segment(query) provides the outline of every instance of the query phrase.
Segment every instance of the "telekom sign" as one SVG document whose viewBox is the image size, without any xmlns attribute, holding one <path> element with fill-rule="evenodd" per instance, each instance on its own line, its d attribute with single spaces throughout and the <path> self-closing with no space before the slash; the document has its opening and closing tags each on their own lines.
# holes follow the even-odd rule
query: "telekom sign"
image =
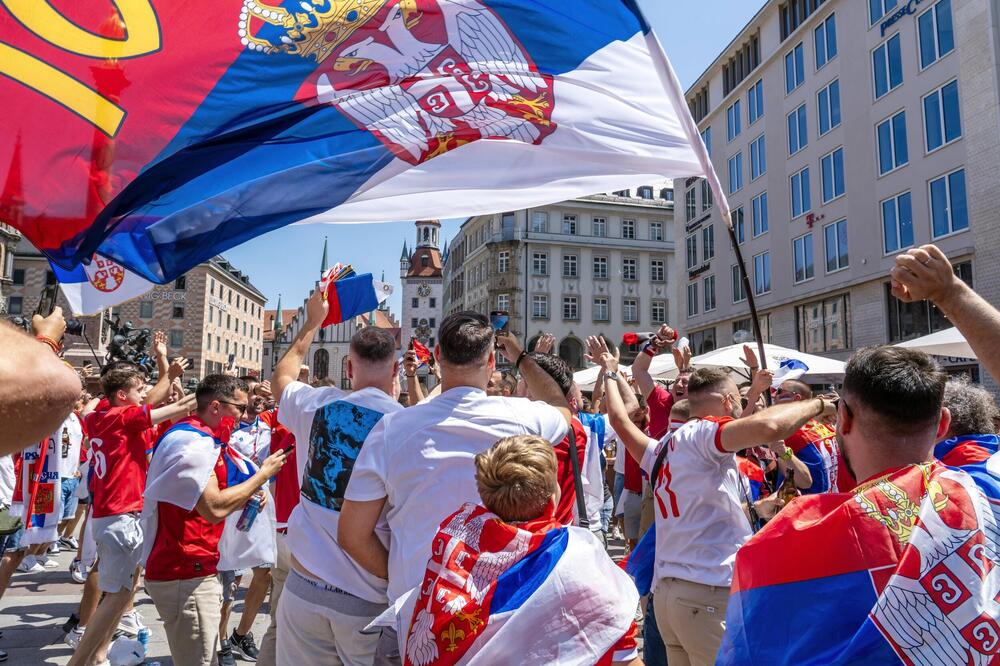
<svg viewBox="0 0 1000 666">
<path fill-rule="evenodd" d="M 910 0 L 880 24 L 881 35 L 883 38 L 888 29 L 906 15 L 912 15 L 916 13 L 919 6 L 923 0 Z"/>
</svg>

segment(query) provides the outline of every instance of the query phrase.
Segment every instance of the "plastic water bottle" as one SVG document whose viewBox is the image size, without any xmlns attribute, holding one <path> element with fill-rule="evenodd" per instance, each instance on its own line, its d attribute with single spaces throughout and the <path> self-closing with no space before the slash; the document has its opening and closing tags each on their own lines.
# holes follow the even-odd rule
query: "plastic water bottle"
<svg viewBox="0 0 1000 666">
<path fill-rule="evenodd" d="M 246 504 L 239 518 L 236 526 L 239 531 L 248 532 L 251 528 L 258 515 L 262 503 L 259 496 L 255 495 Z"/>
<path fill-rule="evenodd" d="M 138 642 L 143 645 L 144 651 L 148 651 L 149 641 L 150 634 L 148 628 L 143 628 L 139 630 L 137 637 Z"/>
</svg>

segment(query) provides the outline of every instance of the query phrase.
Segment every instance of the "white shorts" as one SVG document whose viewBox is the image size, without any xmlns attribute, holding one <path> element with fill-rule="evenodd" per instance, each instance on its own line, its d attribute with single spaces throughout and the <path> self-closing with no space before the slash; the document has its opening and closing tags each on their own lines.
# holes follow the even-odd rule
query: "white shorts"
<svg viewBox="0 0 1000 666">
<path fill-rule="evenodd" d="M 143 536 L 138 514 L 128 513 L 99 518 L 91 518 L 94 538 L 97 545 L 99 576 L 99 589 L 104 592 L 114 593 L 124 589 L 131 590 L 134 584 L 135 572 L 141 561 Z"/>
</svg>

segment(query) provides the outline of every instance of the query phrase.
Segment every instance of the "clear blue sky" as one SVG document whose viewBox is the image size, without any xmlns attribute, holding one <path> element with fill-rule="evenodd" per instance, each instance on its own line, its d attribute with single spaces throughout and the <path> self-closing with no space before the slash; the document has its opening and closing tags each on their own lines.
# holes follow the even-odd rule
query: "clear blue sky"
<svg viewBox="0 0 1000 666">
<path fill-rule="evenodd" d="M 319 274 L 324 237 L 328 237 L 330 262 L 349 262 L 360 272 L 371 272 L 378 278 L 384 269 L 388 283 L 399 285 L 399 259 L 404 239 L 412 246 L 415 235 L 413 220 L 375 225 L 313 225 L 291 226 L 270 233 L 225 253 L 235 266 L 249 274 L 253 282 L 268 298 L 267 308 L 274 309 L 280 292 L 284 309 L 298 307 Z M 689 87 L 735 35 L 764 4 L 764 0 L 638 0 L 658 34 L 683 86 Z M 444 220 L 441 238 L 451 238 L 458 230 L 461 220 Z M 401 310 L 401 298 L 398 290 L 390 302 L 392 312 L 398 317 Z"/>
</svg>

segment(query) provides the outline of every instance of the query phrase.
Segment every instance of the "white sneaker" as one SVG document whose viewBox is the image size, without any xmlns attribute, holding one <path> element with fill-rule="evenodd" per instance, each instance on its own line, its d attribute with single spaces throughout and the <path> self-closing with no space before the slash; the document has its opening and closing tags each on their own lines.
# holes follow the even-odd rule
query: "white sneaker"
<svg viewBox="0 0 1000 666">
<path fill-rule="evenodd" d="M 38 573 L 46 571 L 43 565 L 38 562 L 36 558 L 32 556 L 26 556 L 22 562 L 17 568 L 17 571 L 24 573 Z"/>
<path fill-rule="evenodd" d="M 51 543 L 47 549 L 47 554 L 58 554 L 60 551 L 60 546 L 58 541 Z"/>
<path fill-rule="evenodd" d="M 74 560 L 70 565 L 69 569 L 73 581 L 79 584 L 85 584 L 88 574 L 88 569 L 83 563 L 78 560 Z"/>
<path fill-rule="evenodd" d="M 133 637 L 137 636 L 140 630 L 145 627 L 137 609 L 123 615 L 117 627 L 117 631 Z"/>
<path fill-rule="evenodd" d="M 38 559 L 38 563 L 45 569 L 57 568 L 61 565 L 53 558 L 46 557 L 42 557 Z"/>
<path fill-rule="evenodd" d="M 81 627 L 77 627 L 65 635 L 64 639 L 64 643 L 75 650 L 78 646 L 85 632 L 85 628 Z"/>
</svg>

